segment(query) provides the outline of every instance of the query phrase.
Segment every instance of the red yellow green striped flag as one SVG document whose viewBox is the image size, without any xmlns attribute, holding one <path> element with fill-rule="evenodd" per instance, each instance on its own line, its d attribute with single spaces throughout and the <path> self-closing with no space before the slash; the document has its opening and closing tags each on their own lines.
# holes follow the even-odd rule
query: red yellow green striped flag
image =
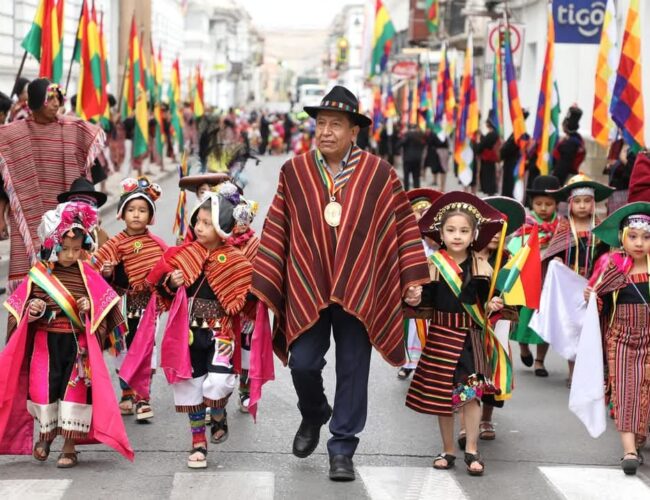
<svg viewBox="0 0 650 500">
<path fill-rule="evenodd" d="M 40 0 L 32 25 L 21 46 L 29 53 L 40 62 L 39 76 L 60 84 L 63 74 L 63 42 L 64 0 Z"/>
<path fill-rule="evenodd" d="M 382 73 L 385 69 L 392 45 L 392 41 L 396 33 L 395 29 L 388 11 L 381 0 L 376 0 L 373 45 L 371 68 L 370 72 L 371 76 Z"/>
<path fill-rule="evenodd" d="M 80 66 L 78 85 L 77 91 L 76 110 L 77 115 L 83 119 L 98 122 L 105 109 L 102 105 L 101 84 L 101 62 L 99 52 L 99 36 L 87 4 L 85 0 L 82 4 L 82 13 L 77 34 L 79 62 Z"/>
<path fill-rule="evenodd" d="M 158 56 L 156 58 L 153 42 L 150 42 L 151 52 L 151 71 L 150 79 L 152 86 L 150 90 L 150 98 L 152 103 L 155 126 L 155 144 L 156 150 L 162 159 L 165 139 L 163 132 L 163 125 L 161 105 L 162 101 L 162 50 L 159 46 Z"/>
<path fill-rule="evenodd" d="M 502 292 L 505 304 L 510 306 L 519 305 L 532 309 L 539 309 L 542 285 L 542 276 L 541 259 L 537 226 L 534 227 L 525 245 L 518 250 L 498 273 L 496 287 Z"/>
<path fill-rule="evenodd" d="M 168 92 L 169 105 L 172 129 L 178 145 L 179 151 L 183 151 L 184 146 L 183 127 L 183 118 L 181 114 L 180 104 L 181 92 L 180 86 L 181 82 L 180 71 L 180 64 L 178 56 L 172 64 L 171 81 Z"/>
<path fill-rule="evenodd" d="M 110 124 L 110 107 L 108 97 L 108 85 L 110 81 L 109 69 L 108 65 L 105 39 L 103 25 L 104 15 L 102 11 L 99 26 L 99 53 L 100 61 L 101 81 L 102 97 L 101 101 L 103 112 L 100 121 L 106 129 Z M 93 5 L 93 13 L 94 11 L 94 3 Z"/>
<path fill-rule="evenodd" d="M 197 65 L 196 70 L 194 83 L 193 102 L 193 107 L 194 115 L 198 118 L 204 115 L 204 81 L 200 71 L 200 67 Z"/>
<path fill-rule="evenodd" d="M 128 102 L 129 109 L 133 109 L 135 120 L 133 147 L 133 156 L 137 157 L 146 153 L 148 149 L 148 115 L 147 100 L 145 88 L 144 60 L 142 58 L 142 51 L 136 27 L 135 16 L 132 19 L 129 47 L 129 55 Z"/>
<path fill-rule="evenodd" d="M 437 33 L 439 29 L 439 0 L 425 0 L 425 11 L 426 21 L 427 27 L 430 33 Z"/>
</svg>

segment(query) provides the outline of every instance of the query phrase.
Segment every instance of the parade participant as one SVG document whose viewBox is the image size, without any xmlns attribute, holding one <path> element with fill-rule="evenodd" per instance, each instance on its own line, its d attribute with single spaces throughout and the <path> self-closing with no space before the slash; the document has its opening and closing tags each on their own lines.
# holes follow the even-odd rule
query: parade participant
<svg viewBox="0 0 650 500">
<path fill-rule="evenodd" d="M 222 173 L 211 173 L 209 174 L 191 175 L 183 177 L 179 181 L 179 187 L 195 194 L 199 202 L 203 201 L 209 192 L 216 192 L 216 186 L 231 179 L 228 174 Z"/>
<path fill-rule="evenodd" d="M 607 213 L 612 213 L 623 206 L 628 203 L 628 197 L 630 180 L 637 153 L 634 149 L 625 144 L 623 139 L 618 139 L 611 144 L 608 160 L 608 164 L 603 173 L 608 175 L 608 185 L 616 190 L 607 200 Z"/>
<path fill-rule="evenodd" d="M 221 194 L 211 193 L 192 213 L 190 223 L 197 241 L 169 249 L 146 280 L 156 285 L 162 297 L 173 300 L 161 348 L 161 365 L 172 388 L 177 412 L 188 414 L 192 436 L 192 449 L 187 464 L 189 468 L 207 468 L 207 443 L 205 433 L 205 407 L 211 407 L 211 443 L 223 443 L 228 437 L 227 415 L 225 408 L 236 382 L 236 373 L 240 366 L 240 350 L 235 328 L 236 319 L 246 304 L 251 283 L 252 265 L 238 249 L 227 243 L 235 225 L 233 214 L 238 202 Z"/>
<path fill-rule="evenodd" d="M 323 99 L 319 106 L 305 107 L 305 111 L 316 120 L 316 150 L 289 160 L 282 166 L 277 192 L 268 213 L 255 262 L 253 293 L 273 311 L 275 319 L 273 339 L 275 352 L 284 363 L 289 362 L 302 420 L 294 439 L 293 454 L 301 458 L 311 455 L 318 445 L 321 427 L 332 417 L 329 428 L 333 436 L 329 441 L 330 480 L 354 481 L 353 456 L 366 420 L 369 367 L 372 344 L 395 367 L 404 363 L 402 298 L 417 299 L 421 291 L 420 284 L 428 281 L 428 271 L 419 233 L 412 210 L 393 167 L 379 158 L 355 147 L 354 141 L 360 127 L 368 127 L 372 121 L 358 111 L 358 100 L 348 89 L 336 85 Z M 334 409 L 330 407 L 324 392 L 322 374 L 332 329 L 336 345 L 336 365 L 337 379 Z"/>
<path fill-rule="evenodd" d="M 411 180 L 414 188 L 420 188 L 421 169 L 423 164 L 426 151 L 426 141 L 424 135 L 415 124 L 410 124 L 407 131 L 402 139 L 398 142 L 398 149 L 401 150 L 403 171 L 403 184 L 406 191 L 410 190 Z"/>
<path fill-rule="evenodd" d="M 478 198 L 468 193 L 456 191 L 445 194 L 436 200 L 419 222 L 420 230 L 434 239 L 442 247 L 429 257 L 430 282 L 423 287 L 422 300 L 409 304 L 425 310 L 430 320 L 426 343 L 406 398 L 406 406 L 420 413 L 437 415 L 444 449 L 432 462 L 435 469 L 450 469 L 455 463 L 454 428 L 453 413 L 462 409 L 467 433 L 464 459 L 469 474 L 475 476 L 484 474 L 484 463 L 478 451 L 478 437 L 481 414 L 480 400 L 494 400 L 494 396 L 499 392 L 491 380 L 491 373 L 483 339 L 485 317 L 482 308 L 486 303 L 489 314 L 503 309 L 503 299 L 494 296 L 488 303 L 488 298 L 492 269 L 486 260 L 477 255 L 500 229 L 503 223 L 503 215 Z"/>
<path fill-rule="evenodd" d="M 515 234 L 508 244 L 508 251 L 514 255 L 526 242 L 528 237 L 534 226 L 538 227 L 540 251 L 544 251 L 549 244 L 562 219 L 557 213 L 557 205 L 559 198 L 558 190 L 561 186 L 557 178 L 553 176 L 541 175 L 536 177 L 531 188 L 527 189 L 531 211 L 524 224 Z M 548 377 L 548 372 L 543 364 L 549 347 L 528 325 L 533 313 L 532 309 L 522 307 L 519 314 L 519 319 L 517 327 L 510 337 L 520 344 L 520 355 L 522 363 L 528 367 L 534 366 L 535 375 L 541 377 Z M 537 344 L 536 356 L 534 359 L 528 344 Z"/>
<path fill-rule="evenodd" d="M 407 361 L 398 371 L 397 377 L 400 379 L 407 379 L 416 367 L 422 351 L 425 341 L 427 326 L 425 319 L 418 318 L 404 319 L 404 339 Z M 407 194 L 417 221 L 419 221 L 424 214 L 438 197 L 442 196 L 442 192 L 429 188 L 419 188 L 408 191 Z M 437 244 L 428 237 L 423 236 L 422 241 L 426 257 L 430 256 L 437 248 Z"/>
<path fill-rule="evenodd" d="M 0 451 L 29 452 L 24 446 L 31 448 L 32 426 L 23 427 L 24 419 L 30 416 L 40 424 L 40 434 L 32 452 L 37 461 L 47 461 L 52 441 L 60 434 L 65 440 L 57 462 L 58 468 L 71 468 L 78 464 L 76 445 L 79 440 L 99 439 L 131 459 L 133 454 L 119 417 L 118 408 L 110 383 L 110 378 L 101 352 L 113 329 L 122 327 L 124 320 L 118 306 L 119 298 L 91 267 L 80 259 L 83 250 L 89 251 L 93 243 L 87 228 L 96 225 L 96 212 L 86 204 L 73 202 L 58 205 L 56 209 L 46 212 L 38 229 L 43 246 L 40 252 L 41 261 L 31 268 L 27 277 L 5 304 L 10 314 L 9 327 L 10 340 L 0 356 L 0 378 L 5 382 L 0 389 Z"/>
<path fill-rule="evenodd" d="M 89 175 L 91 167 L 104 142 L 104 134 L 99 127 L 76 118 L 59 115 L 58 110 L 64 99 L 62 89 L 46 79 L 36 79 L 28 87 L 28 103 L 34 115 L 30 118 L 14 122 L 0 129 L 0 171 L 9 200 L 11 239 L 9 274 L 9 289 L 14 288 L 25 277 L 31 266 L 37 259 L 37 253 L 41 243 L 36 232 L 42 213 L 57 206 L 57 195 L 66 190 L 77 177 Z"/>
<path fill-rule="evenodd" d="M 499 155 L 503 163 L 502 168 L 503 175 L 501 191 L 502 196 L 513 198 L 514 194 L 515 180 L 515 169 L 520 162 L 522 151 L 516 141 L 513 132 L 501 146 Z M 528 118 L 529 114 L 528 110 L 523 110 L 524 121 Z M 529 137 L 528 134 L 523 134 L 522 140 L 526 141 Z"/>
<path fill-rule="evenodd" d="M 8 239 L 9 235 L 7 230 L 6 211 L 8 203 L 8 198 L 4 189 L 4 183 L 1 178 L 1 172 L 0 175 L 0 240 L 4 240 Z M 0 125 L 4 124 L 6 120 L 12 104 L 11 99 L 0 91 Z M 1 294 L 5 292 L 0 292 Z"/>
<path fill-rule="evenodd" d="M 155 222 L 155 203 L 161 195 L 160 186 L 151 183 L 147 177 L 124 179 L 121 184 L 121 193 L 117 208 L 117 218 L 124 221 L 125 229 L 107 241 L 93 256 L 92 263 L 120 296 L 124 297 L 128 331 L 126 338 L 126 347 L 116 359 L 115 367 L 118 373 L 128 350 L 139 333 L 140 320 L 152 297 L 152 290 L 146 280 L 148 274 L 167 248 L 163 240 L 149 231 L 148 226 Z M 149 399 L 140 394 L 135 393 L 124 380 L 120 378 L 121 395 L 120 408 L 122 415 L 135 415 L 136 422 L 143 423 L 153 418 L 154 414 Z M 151 359 L 152 369 L 155 369 L 155 359 Z"/>
<path fill-rule="evenodd" d="M 435 131 L 428 131 L 426 138 L 426 143 L 427 147 L 424 166 L 431 168 L 433 179 L 433 186 L 439 186 L 441 192 L 445 191 L 446 176 L 449 152 L 449 144 L 447 138 L 441 139 Z"/>
<path fill-rule="evenodd" d="M 567 115 L 563 121 L 562 126 L 565 136 L 558 142 L 553 151 L 553 168 L 552 175 L 558 178 L 561 185 L 564 185 L 568 177 L 575 175 L 579 173 L 579 168 L 586 156 L 586 151 L 583 137 L 578 133 L 579 123 L 583 113 L 575 104 L 569 108 Z"/>
<path fill-rule="evenodd" d="M 9 123 L 20 120 L 23 120 L 31 116 L 31 111 L 28 102 L 28 88 L 30 81 L 24 77 L 20 77 L 15 82 L 11 97 L 16 96 L 17 99 L 10 112 L 8 118 Z"/>
<path fill-rule="evenodd" d="M 594 235 L 613 248 L 622 249 L 613 251 L 607 256 L 605 265 L 595 271 L 585 292 L 585 300 L 593 291 L 597 294 L 606 349 L 609 397 L 613 405 L 613 413 L 620 436 L 624 455 L 621 461 L 621 466 L 625 474 L 634 474 L 643 459 L 640 451 L 647 438 L 650 415 L 650 400 L 647 396 L 650 390 L 650 309 L 650 286 L 649 282 L 650 266 L 650 202 L 637 202 L 626 205 L 612 214 L 593 230 Z"/>
<path fill-rule="evenodd" d="M 629 184 L 628 203 L 640 201 L 650 201 L 650 153 L 647 151 L 641 151 L 636 157 L 632 171 Z"/>
<path fill-rule="evenodd" d="M 491 110 L 489 117 L 486 121 L 488 132 L 480 135 L 480 139 L 476 147 L 476 152 L 479 156 L 480 160 L 480 169 L 479 178 L 481 191 L 489 196 L 496 194 L 498 190 L 497 181 L 497 170 L 496 166 L 500 159 L 499 155 L 501 146 L 501 140 L 494 124 Z"/>
<path fill-rule="evenodd" d="M 84 203 L 97 210 L 105 204 L 107 200 L 107 194 L 97 191 L 92 183 L 86 177 L 79 177 L 72 182 L 68 191 L 61 193 L 57 196 L 58 203 L 73 202 Z M 94 228 L 90 228 L 91 237 L 93 238 L 98 248 L 102 246 L 109 238 L 107 233 L 101 226 L 101 222 L 98 217 L 98 225 Z"/>
</svg>

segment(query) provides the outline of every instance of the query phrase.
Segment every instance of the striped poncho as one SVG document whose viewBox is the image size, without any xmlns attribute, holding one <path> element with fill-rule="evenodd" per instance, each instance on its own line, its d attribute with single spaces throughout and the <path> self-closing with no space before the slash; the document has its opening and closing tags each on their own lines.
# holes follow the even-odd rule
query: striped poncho
<svg viewBox="0 0 650 500">
<path fill-rule="evenodd" d="M 274 349 L 279 358 L 286 363 L 290 344 L 316 322 L 320 312 L 331 304 L 339 304 L 363 323 L 372 343 L 389 363 L 398 366 L 404 363 L 402 298 L 409 287 L 428 282 L 429 274 L 420 234 L 409 202 L 395 171 L 389 164 L 366 152 L 361 152 L 360 160 L 346 185 L 337 196 L 343 207 L 339 228 L 330 227 L 324 220 L 323 211 L 329 201 L 329 193 L 319 175 L 314 150 L 290 160 L 282 166 L 277 192 L 267 215 L 260 244 L 254 264 L 253 291 L 274 313 Z"/>
<path fill-rule="evenodd" d="M 37 234 L 37 228 L 45 211 L 56 208 L 57 195 L 65 191 L 76 178 L 89 175 L 91 165 L 104 142 L 105 135 L 99 127 L 73 117 L 59 115 L 56 121 L 48 124 L 40 124 L 29 118 L 0 127 L 0 171 L 10 203 L 11 246 L 9 276 L 10 286 L 15 286 L 24 278 L 35 260 L 41 244 Z"/>
</svg>

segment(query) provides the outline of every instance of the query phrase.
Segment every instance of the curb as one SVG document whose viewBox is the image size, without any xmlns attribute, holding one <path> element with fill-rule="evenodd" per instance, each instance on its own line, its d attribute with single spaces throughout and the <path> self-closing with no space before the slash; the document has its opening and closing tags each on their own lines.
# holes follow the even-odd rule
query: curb
<svg viewBox="0 0 650 500">
<path fill-rule="evenodd" d="M 112 214 L 114 215 L 119 201 L 119 196 L 110 197 L 106 205 L 105 205 L 98 211 L 100 217 L 106 218 Z M 9 262 L 10 260 L 8 256 L 0 260 L 0 275 L 4 281 L 8 274 Z M 177 169 L 173 168 L 170 170 L 166 170 L 159 176 L 155 178 L 155 182 L 162 182 L 178 174 L 176 170 Z"/>
</svg>

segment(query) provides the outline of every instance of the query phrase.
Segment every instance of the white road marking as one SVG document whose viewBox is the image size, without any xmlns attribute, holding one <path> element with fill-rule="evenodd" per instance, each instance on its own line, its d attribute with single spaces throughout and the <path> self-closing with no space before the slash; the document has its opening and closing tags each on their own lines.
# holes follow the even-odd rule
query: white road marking
<svg viewBox="0 0 650 500">
<path fill-rule="evenodd" d="M 23 480 L 0 480 L 0 497 L 4 500 L 22 500 L 26 499 L 33 500 L 60 500 L 64 495 L 69 486 L 72 484 L 72 480 L 41 480 L 25 479 Z"/>
<path fill-rule="evenodd" d="M 170 500 L 204 499 L 235 500 L 274 500 L 275 477 L 273 472 L 247 471 L 225 471 L 221 470 L 217 472 L 210 472 L 200 471 L 184 473 L 176 473 L 174 477 L 172 491 L 170 495 Z"/>
<path fill-rule="evenodd" d="M 409 467 L 380 467 L 362 466 L 356 468 L 364 483 L 369 497 L 373 500 L 393 500 L 397 498 L 405 500 L 429 500 L 433 498 L 439 498 L 447 500 L 463 500 L 467 498 L 453 476 L 447 471 L 435 470 L 431 468 Z"/>
<path fill-rule="evenodd" d="M 543 473 L 559 494 L 568 500 L 607 500 L 619 498 L 627 500 L 645 500 L 650 499 L 650 488 L 639 477 L 625 476 L 621 469 L 590 467 L 539 467 L 540 471 Z"/>
</svg>

